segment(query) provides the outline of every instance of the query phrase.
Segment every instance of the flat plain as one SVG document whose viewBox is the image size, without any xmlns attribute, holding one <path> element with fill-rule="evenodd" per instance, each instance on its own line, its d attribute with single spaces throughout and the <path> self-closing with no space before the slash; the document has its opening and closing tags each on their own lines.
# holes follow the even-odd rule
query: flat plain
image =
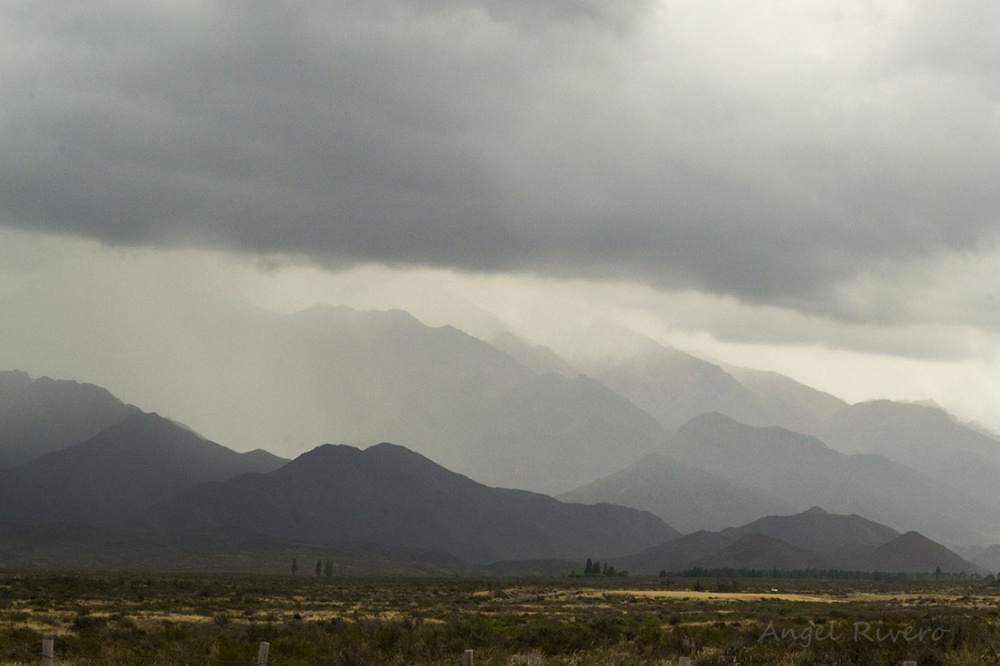
<svg viewBox="0 0 1000 666">
<path fill-rule="evenodd" d="M 462 664 L 463 651 L 471 648 L 477 665 L 677 664 L 679 657 L 689 657 L 695 666 L 727 664 L 886 665 L 912 660 L 920 664 L 962 665 L 1000 663 L 1000 588 L 985 580 L 859 581 L 573 577 L 536 579 L 394 578 L 377 579 L 297 576 L 228 576 L 0 573 L 0 666 L 39 665 L 43 638 L 55 639 L 55 665 L 197 664 L 231 666 L 256 664 L 260 642 L 269 643 L 268 664 L 275 666 L 418 664 L 430 666 Z"/>
</svg>

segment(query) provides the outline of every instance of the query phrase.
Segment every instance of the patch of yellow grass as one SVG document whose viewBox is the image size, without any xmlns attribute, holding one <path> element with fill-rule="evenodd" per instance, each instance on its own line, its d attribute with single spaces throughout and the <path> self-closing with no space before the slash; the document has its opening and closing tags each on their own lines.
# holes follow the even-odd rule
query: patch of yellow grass
<svg viewBox="0 0 1000 666">
<path fill-rule="evenodd" d="M 615 590 L 596 590 L 588 591 L 588 596 L 601 597 L 608 595 L 671 599 L 679 600 L 683 599 L 725 601 L 758 601 L 762 599 L 782 601 L 803 602 L 836 603 L 847 601 L 844 597 L 835 598 L 825 595 L 812 595 L 792 593 L 726 592 L 698 591 L 682 590 L 629 590 L 617 589 Z"/>
</svg>

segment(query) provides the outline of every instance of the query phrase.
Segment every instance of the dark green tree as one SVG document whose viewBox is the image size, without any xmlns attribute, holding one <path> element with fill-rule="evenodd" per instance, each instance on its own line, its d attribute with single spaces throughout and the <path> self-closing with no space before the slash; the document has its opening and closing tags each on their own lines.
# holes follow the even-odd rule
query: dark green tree
<svg viewBox="0 0 1000 666">
<path fill-rule="evenodd" d="M 291 567 L 293 577 L 297 574 L 298 570 L 297 558 L 293 557 Z"/>
<path fill-rule="evenodd" d="M 322 574 L 322 569 L 323 565 L 322 560 L 317 560 L 315 567 L 315 575 L 319 578 Z"/>
<path fill-rule="evenodd" d="M 593 565 L 592 561 L 589 557 L 586 562 L 584 573 L 589 574 L 593 573 Z"/>
</svg>

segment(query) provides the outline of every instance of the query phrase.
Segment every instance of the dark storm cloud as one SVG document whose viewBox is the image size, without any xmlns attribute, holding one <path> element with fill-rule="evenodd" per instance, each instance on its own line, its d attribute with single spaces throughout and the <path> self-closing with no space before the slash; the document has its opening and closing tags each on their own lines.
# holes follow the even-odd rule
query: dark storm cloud
<svg viewBox="0 0 1000 666">
<path fill-rule="evenodd" d="M 989 3 L 919 4 L 900 16 L 875 3 L 866 14 L 845 16 L 833 6 L 788 16 L 771 5 L 564 1 L 549 3 L 379 0 L 325 3 L 38 3 L 2 10 L 4 104 L 0 124 L 0 220 L 7 225 L 87 236 L 115 245 L 202 246 L 263 255 L 283 254 L 327 266 L 364 262 L 581 276 L 638 278 L 663 288 L 694 288 L 846 318 L 878 316 L 837 297 L 839 285 L 873 271 L 883 273 L 943 253 L 973 251 L 994 242 L 1000 201 L 996 62 L 995 11 Z"/>
</svg>

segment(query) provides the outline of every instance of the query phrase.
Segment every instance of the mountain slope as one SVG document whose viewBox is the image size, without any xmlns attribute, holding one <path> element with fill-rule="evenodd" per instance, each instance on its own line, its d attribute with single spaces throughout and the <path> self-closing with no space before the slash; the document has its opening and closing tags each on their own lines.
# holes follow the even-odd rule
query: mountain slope
<svg viewBox="0 0 1000 666">
<path fill-rule="evenodd" d="M 821 436 L 832 447 L 848 453 L 873 453 L 901 462 L 926 475 L 994 506 L 1000 506 L 1000 441 L 979 431 L 960 424 L 941 409 L 921 405 L 879 400 L 850 406 L 836 413 L 827 424 Z"/>
<path fill-rule="evenodd" d="M 704 412 L 719 412 L 745 423 L 768 424 L 770 419 L 757 397 L 734 378 L 718 366 L 676 349 L 657 346 L 649 346 L 644 350 L 612 365 L 595 367 L 593 376 L 613 390 L 626 397 L 657 419 L 660 424 L 668 428 L 675 428 Z"/>
<path fill-rule="evenodd" d="M 539 374 L 547 374 L 552 373 L 568 377 L 574 377 L 580 373 L 548 347 L 541 345 L 533 345 L 511 332 L 505 330 L 485 338 L 490 345 L 506 353 L 519 362 Z"/>
<path fill-rule="evenodd" d="M 0 520 L 20 522 L 77 522 L 100 526 L 116 525 L 136 513 L 190 487 L 213 480 L 222 480 L 251 471 L 272 471 L 286 461 L 264 452 L 240 454 L 208 441 L 156 414 L 135 413 L 119 423 L 104 429 L 86 442 L 51 453 L 14 468 L 0 471 Z"/>
<path fill-rule="evenodd" d="M 847 407 L 848 403 L 832 395 L 805 385 L 778 373 L 751 369 L 723 364 L 720 366 L 756 396 L 759 404 L 768 416 L 767 425 L 777 425 L 793 431 L 817 436 L 825 423 L 839 411 Z"/>
<path fill-rule="evenodd" d="M 645 575 L 655 575 L 661 571 L 679 572 L 691 567 L 694 562 L 702 560 L 720 551 L 733 542 L 733 538 L 719 532 L 705 531 L 698 531 L 658 545 L 644 551 L 616 559 L 615 566 L 632 574 Z"/>
<path fill-rule="evenodd" d="M 558 496 L 563 501 L 588 503 L 607 502 L 650 511 L 684 533 L 699 530 L 717 530 L 740 524 L 765 516 L 795 510 L 792 506 L 760 489 L 744 485 L 726 477 L 681 462 L 675 458 L 658 453 L 646 456 L 632 466 Z"/>
<path fill-rule="evenodd" d="M 145 528 L 167 534 L 259 534 L 271 538 L 302 543 L 379 543 L 397 547 L 439 549 L 473 562 L 484 563 L 500 559 L 580 558 L 589 553 L 623 554 L 677 537 L 678 533 L 650 513 L 609 505 L 588 506 L 562 503 L 550 497 L 524 491 L 486 487 L 402 447 L 383 443 L 363 451 L 352 447 L 325 445 L 303 455 L 282 468 L 265 475 L 251 474 L 193 489 L 149 511 L 141 521 Z"/>
<path fill-rule="evenodd" d="M 103 388 L 93 385 L 42 377 L 34 380 L 26 373 L 18 371 L 1 371 L 0 376 L 0 469 L 16 466 L 45 454 L 85 441 L 103 429 L 118 422 L 139 411 L 135 406 L 124 404 Z"/>
<path fill-rule="evenodd" d="M 747 533 L 715 553 L 696 560 L 691 563 L 691 567 L 710 568 L 727 568 L 765 570 L 823 569 L 832 567 L 830 561 L 818 553 L 794 546 L 780 539 L 759 533 Z"/>
<path fill-rule="evenodd" d="M 557 493 L 601 477 L 617 469 L 620 460 L 641 456 L 659 448 L 665 433 L 655 420 L 626 399 L 594 380 L 581 375 L 571 378 L 548 374 L 529 379 L 500 396 L 490 408 L 481 410 L 476 438 L 481 459 L 467 465 L 476 479 L 492 485 L 505 485 L 530 489 L 542 489 Z"/>
</svg>

